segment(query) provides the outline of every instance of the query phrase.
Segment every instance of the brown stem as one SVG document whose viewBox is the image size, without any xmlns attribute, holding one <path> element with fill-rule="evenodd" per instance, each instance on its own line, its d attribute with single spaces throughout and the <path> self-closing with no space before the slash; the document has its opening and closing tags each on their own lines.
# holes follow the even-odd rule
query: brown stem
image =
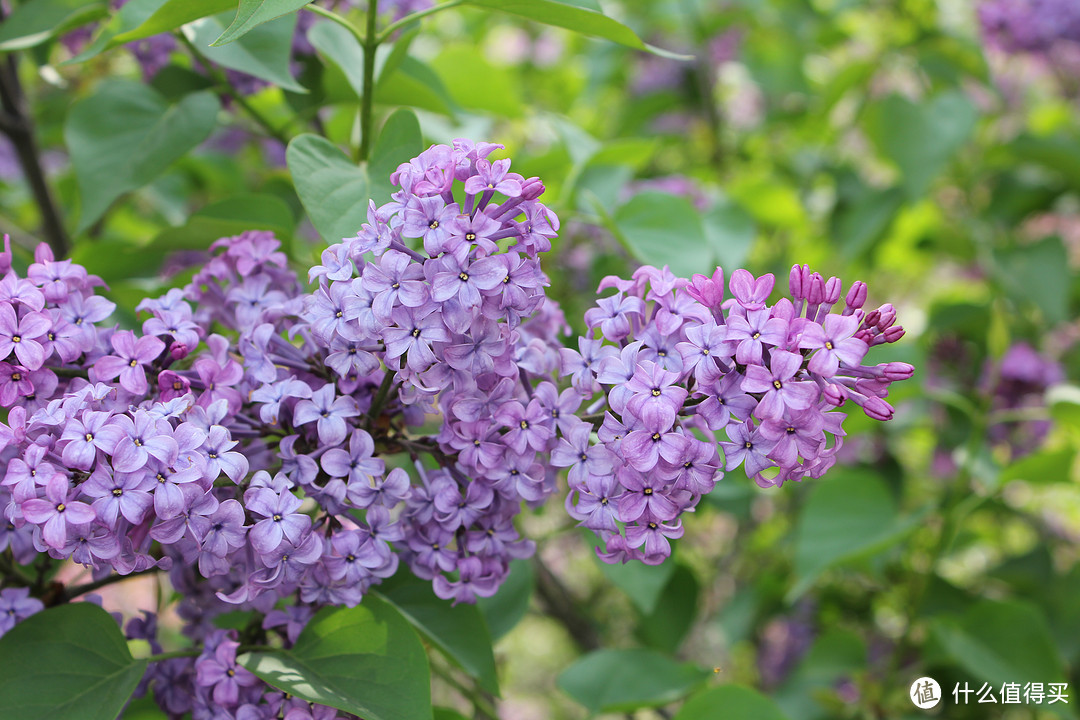
<svg viewBox="0 0 1080 720">
<path fill-rule="evenodd" d="M 32 121 L 26 107 L 26 99 L 18 79 L 15 55 L 11 53 L 0 66 L 0 129 L 12 142 L 23 172 L 41 214 L 43 235 L 57 257 L 64 257 L 69 254 L 71 247 L 70 239 L 64 227 L 59 211 L 47 182 L 40 162 L 38 145 Z M 4 18 L 0 8 L 0 21 Z"/>
</svg>

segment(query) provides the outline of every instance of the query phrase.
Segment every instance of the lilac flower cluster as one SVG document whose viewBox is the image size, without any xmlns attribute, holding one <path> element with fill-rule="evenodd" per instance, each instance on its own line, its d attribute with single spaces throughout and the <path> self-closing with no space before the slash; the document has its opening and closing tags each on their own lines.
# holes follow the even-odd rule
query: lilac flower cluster
<svg viewBox="0 0 1080 720">
<path fill-rule="evenodd" d="M 599 288 L 616 290 L 584 315 L 591 333 L 580 340 L 578 349 L 562 349 L 562 371 L 582 394 L 599 427 L 594 439 L 590 423 L 571 417 L 551 461 L 570 470 L 566 510 L 605 542 L 601 557 L 610 563 L 634 558 L 657 565 L 670 554 L 669 539 L 682 536 L 681 514 L 692 509 L 726 472 L 740 466 L 763 487 L 821 475 L 833 464 L 844 435 L 840 407 L 850 400 L 872 418 L 887 421 L 894 411 L 885 399 L 890 382 L 911 377 L 913 366 L 898 361 L 866 367 L 861 363 L 871 346 L 897 341 L 903 334 L 891 304 L 866 312 L 867 285 L 856 281 L 845 295 L 843 313 L 830 312 L 843 296 L 839 278 L 825 279 L 805 266 L 794 266 L 790 275 L 791 298 L 767 305 L 775 281 L 771 274 L 756 278 L 744 270 L 735 270 L 730 279 L 731 298 L 725 300 L 724 273 L 719 267 L 711 277 L 677 278 L 665 268 L 641 267 L 630 280 L 606 277 Z M 727 439 L 715 442 L 715 434 L 722 431 Z"/>
<path fill-rule="evenodd" d="M 1073 0 L 986 0 L 978 7 L 978 17 L 987 41 L 991 45 L 1011 54 L 1021 53 L 1042 54 L 1048 52 L 1060 41 L 1080 43 L 1080 5 Z"/>
<path fill-rule="evenodd" d="M 546 469 L 561 414 L 575 411 L 578 393 L 556 391 L 562 313 L 545 295 L 538 254 L 549 249 L 559 220 L 538 201 L 544 185 L 510 171 L 510 161 L 489 158 L 501 146 L 457 140 L 453 147 L 434 146 L 396 171 L 393 201 L 376 209 L 358 235 L 328 249 L 310 275 L 315 291 L 306 292 L 270 233 L 252 232 L 214 242 L 211 258 L 186 287 L 140 303 L 137 310 L 149 314 L 139 333 L 103 325 L 115 305 L 93 293 L 102 281 L 40 245 L 24 278 L 14 271 L 9 248 L 0 257 L 0 405 L 10 409 L 0 432 L 0 502 L 6 521 L 0 541 L 24 565 L 40 553 L 85 564 L 99 577 L 158 569 L 169 570 L 187 635 L 207 646 L 206 657 L 153 663 L 148 675 L 161 705 L 176 717 L 280 717 L 281 701 L 235 669 L 235 641 L 214 635 L 213 617 L 238 606 L 257 610 L 267 623 L 255 632 L 281 632 L 289 643 L 321 605 L 356 605 L 368 589 L 406 564 L 442 597 L 465 602 L 493 594 L 508 573 L 509 562 L 534 550 L 513 526 L 523 502 L 539 505 L 555 490 L 555 471 Z M 273 607 L 284 596 L 295 598 L 283 611 Z"/>
</svg>

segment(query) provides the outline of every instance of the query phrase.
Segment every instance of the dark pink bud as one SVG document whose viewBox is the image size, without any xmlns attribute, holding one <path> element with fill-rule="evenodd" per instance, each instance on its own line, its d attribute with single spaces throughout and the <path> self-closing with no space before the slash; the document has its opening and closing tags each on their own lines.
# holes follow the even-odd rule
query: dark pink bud
<svg viewBox="0 0 1080 720">
<path fill-rule="evenodd" d="M 189 354 L 189 350 L 186 344 L 180 343 L 173 343 L 169 349 L 169 353 L 173 361 L 182 359 Z"/>
<path fill-rule="evenodd" d="M 797 301 L 805 299 L 808 283 L 808 279 L 810 274 L 809 265 L 794 265 L 790 271 L 789 280 L 789 291 L 792 298 Z"/>
<path fill-rule="evenodd" d="M 895 308 L 890 304 L 884 304 L 879 309 L 879 318 L 875 324 L 879 330 L 883 331 L 894 323 L 896 316 Z"/>
<path fill-rule="evenodd" d="M 847 294 L 845 299 L 846 307 L 845 314 L 849 314 L 853 311 L 862 308 L 866 301 L 867 297 L 867 284 L 861 281 L 855 281 L 852 285 Z"/>
<path fill-rule="evenodd" d="M 862 403 L 862 407 L 866 415 L 871 418 L 876 420 L 883 421 L 889 420 L 893 417 L 894 411 L 893 407 L 886 401 L 878 397 L 869 397 Z"/>
<path fill-rule="evenodd" d="M 839 278 L 835 277 L 831 277 L 825 284 L 824 289 L 824 303 L 832 305 L 839 301 L 842 289 L 842 284 Z"/>
<path fill-rule="evenodd" d="M 525 201 L 529 201 L 536 200 L 545 191 L 545 187 L 538 177 L 533 177 L 523 181 L 520 198 Z"/>
<path fill-rule="evenodd" d="M 910 364 L 902 362 L 890 362 L 876 366 L 882 371 L 882 377 L 890 381 L 901 381 L 911 378 L 914 372 L 914 367 Z"/>
<path fill-rule="evenodd" d="M 823 277 L 815 271 L 810 277 L 808 285 L 807 300 L 810 305 L 819 305 L 825 300 L 825 290 Z"/>
<path fill-rule="evenodd" d="M 824 385 L 822 393 L 825 400 L 832 405 L 839 407 L 843 405 L 847 396 L 847 392 L 841 385 L 833 383 L 828 383 Z"/>
<path fill-rule="evenodd" d="M 898 341 L 906 333 L 903 327 L 898 325 L 894 325 L 887 328 L 881 335 L 886 343 L 892 343 Z"/>
<path fill-rule="evenodd" d="M 874 310 L 868 313 L 867 313 L 863 320 L 863 328 L 869 328 L 874 327 L 877 325 L 881 315 L 880 310 Z"/>
</svg>

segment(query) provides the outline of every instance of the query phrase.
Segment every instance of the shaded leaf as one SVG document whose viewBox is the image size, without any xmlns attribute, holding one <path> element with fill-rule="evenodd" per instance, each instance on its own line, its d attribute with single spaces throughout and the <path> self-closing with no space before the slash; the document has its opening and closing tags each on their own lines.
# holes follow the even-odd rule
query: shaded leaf
<svg viewBox="0 0 1080 720">
<path fill-rule="evenodd" d="M 342 238 L 354 236 L 367 221 L 368 200 L 370 196 L 367 173 L 351 161 L 330 140 L 311 134 L 303 134 L 294 138 L 289 144 L 286 155 L 288 167 L 298 194 L 313 224 L 323 238 L 330 243 L 338 243 Z"/>
<path fill-rule="evenodd" d="M 635 649 L 623 650 L 605 649 L 592 652 L 580 658 L 562 672 L 557 679 L 558 686 L 571 697 L 592 712 L 631 712 L 640 708 L 661 706 L 675 701 L 690 693 L 711 674 L 690 663 L 678 663 L 667 656 L 651 650 Z"/>
<path fill-rule="evenodd" d="M 753 244 L 757 231 L 756 224 L 752 216 L 737 204 L 729 200 L 725 200 L 718 203 L 702 216 L 705 238 L 715 254 L 717 263 L 729 273 L 742 266 Z M 711 275 L 713 268 L 705 268 L 694 271 L 707 275 Z"/>
<path fill-rule="evenodd" d="M 233 9 L 236 5 L 236 0 L 167 0 L 141 24 L 135 28 L 121 33 L 110 39 L 106 47 L 113 47 L 164 32 L 170 32 L 192 21 Z"/>
<path fill-rule="evenodd" d="M 109 80 L 101 85 L 94 94 L 77 101 L 70 110 L 64 130 L 82 201 L 79 231 L 84 230 L 99 218 L 113 201 L 125 193 L 139 188 L 151 182 L 175 161 L 208 137 L 215 124 L 219 103 L 212 93 L 201 92 L 186 96 L 178 102 L 171 103 L 149 86 L 128 80 Z"/>
<path fill-rule="evenodd" d="M 899 187 L 884 189 L 868 189 L 850 203 L 838 206 L 832 220 L 833 233 L 837 244 L 846 257 L 855 257 L 873 245 L 886 231 L 904 203 L 904 193 Z"/>
<path fill-rule="evenodd" d="M 200 19 L 185 26 L 183 30 L 201 55 L 220 66 L 248 74 L 295 93 L 308 93 L 306 89 L 294 79 L 291 69 L 291 48 L 297 18 L 293 15 L 262 24 L 245 34 L 242 38 L 223 47 L 211 46 L 211 41 L 221 30 L 227 20 L 226 13 Z"/>
<path fill-rule="evenodd" d="M 647 565 L 638 561 L 632 561 L 620 564 L 608 564 L 599 559 L 594 552 L 594 560 L 607 579 L 625 592 L 636 607 L 645 615 L 654 612 L 664 588 L 675 571 L 675 563 L 670 561 L 657 565 Z M 590 533 L 587 540 L 594 545 L 600 541 Z"/>
<path fill-rule="evenodd" d="M 477 605 L 483 614 L 492 639 L 496 641 L 513 629 L 526 613 L 534 590 L 535 578 L 531 564 L 527 560 L 516 559 L 511 561 L 509 575 L 494 596 L 487 598 L 478 598 Z"/>
<path fill-rule="evenodd" d="M 168 0 L 129 0 L 100 27 L 93 40 L 76 56 L 62 64 L 71 64 L 83 62 L 116 45 L 113 41 L 117 36 L 136 29 L 151 18 Z"/>
<path fill-rule="evenodd" d="M 269 684 L 305 700 L 330 706 L 373 720 L 429 720 L 433 717 L 430 696 L 430 674 L 423 646 L 409 623 L 392 606 L 368 594 L 360 605 L 354 608 L 328 607 L 318 612 L 301 633 L 294 647 L 288 651 L 246 653 L 237 659 L 242 665 Z"/>
<path fill-rule="evenodd" d="M 331 22 L 317 22 L 309 29 L 307 36 L 309 41 L 315 49 L 339 67 L 358 98 L 362 98 L 364 81 L 364 56 L 363 49 L 358 41 L 346 28 Z"/>
<path fill-rule="evenodd" d="M 1067 320 L 1070 274 L 1066 250 L 1061 240 L 1056 237 L 1048 237 L 1038 242 L 995 253 L 996 264 L 1002 284 L 1014 299 L 1033 303 L 1040 309 L 1048 322 L 1056 324 Z"/>
<path fill-rule="evenodd" d="M 589 36 L 610 40 L 629 47 L 676 59 L 692 59 L 692 57 L 669 52 L 646 44 L 628 27 L 601 13 L 597 4 L 551 0 L 467 0 L 467 4 L 491 10 L 503 12 Z"/>
<path fill-rule="evenodd" d="M 869 556 L 886 549 L 914 527 L 917 517 L 900 517 L 895 501 L 883 480 L 873 471 L 855 469 L 838 469 L 813 488 L 800 516 L 795 532 L 795 567 L 797 580 L 789 595 L 789 600 L 797 597 L 807 590 L 822 571 L 831 566 Z"/>
<path fill-rule="evenodd" d="M 65 31 L 107 15 L 108 7 L 106 0 L 33 0 L 18 5 L 0 24 L 0 52 L 4 52 L 29 48 L 41 44 Z"/>
<path fill-rule="evenodd" d="M 638 620 L 636 632 L 637 636 L 650 646 L 664 652 L 674 653 L 693 624 L 697 614 L 698 596 L 700 587 L 694 572 L 685 565 L 676 564 L 675 570 L 662 592 L 653 612 L 646 614 L 642 613 Z"/>
<path fill-rule="evenodd" d="M 450 601 L 438 598 L 434 593 L 430 582 L 421 581 L 410 573 L 398 573 L 377 587 L 379 594 L 396 608 L 423 635 L 457 665 L 479 681 L 482 689 L 497 695 L 499 691 L 497 674 L 490 636 L 481 612 L 475 605 L 464 604 L 452 605 Z"/>
<path fill-rule="evenodd" d="M 674 720 L 787 720 L 787 717 L 774 702 L 753 689 L 737 685 L 722 685 L 697 694 L 688 699 L 676 715 Z"/>
<path fill-rule="evenodd" d="M 707 241 L 700 216 L 687 198 L 658 192 L 642 192 L 616 210 L 613 217 L 615 224 L 631 250 L 642 262 L 659 267 L 667 265 L 676 276 L 687 277 L 696 272 L 710 273 L 715 266 L 713 250 Z"/>
<path fill-rule="evenodd" d="M 74 603 L 59 606 L 36 614 L 18 624 L 0 639 L 0 705 L 4 716 L 24 720 L 114 720 L 138 684 L 147 666 L 147 660 L 133 660 L 117 622 L 108 612 L 91 603 Z"/>
<path fill-rule="evenodd" d="M 385 122 L 374 145 L 368 165 L 368 174 L 371 185 L 371 196 L 377 204 L 382 204 L 390 201 L 390 194 L 398 188 L 390 182 L 390 177 L 400 165 L 419 155 L 424 149 L 419 122 L 415 114 L 409 109 L 398 109 Z"/>
<path fill-rule="evenodd" d="M 236 14 L 232 21 L 213 42 L 213 46 L 221 46 L 235 41 L 247 34 L 260 25 L 298 10 L 308 4 L 309 0 L 240 0 Z"/>
<path fill-rule="evenodd" d="M 970 138 L 978 118 L 978 112 L 971 100 L 959 91 L 948 91 L 940 94 L 927 102 L 917 104 L 899 95 L 891 95 L 867 108 L 866 129 L 879 150 L 899 167 L 903 174 L 903 187 L 909 199 L 919 199 L 927 190 L 931 182 L 951 158 Z"/>
</svg>

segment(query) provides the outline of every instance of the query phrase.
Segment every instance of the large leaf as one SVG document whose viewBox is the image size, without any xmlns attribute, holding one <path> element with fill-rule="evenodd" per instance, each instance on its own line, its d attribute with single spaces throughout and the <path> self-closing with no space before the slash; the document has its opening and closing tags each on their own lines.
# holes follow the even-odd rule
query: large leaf
<svg viewBox="0 0 1080 720">
<path fill-rule="evenodd" d="M 0 640 L 0 712 L 4 717 L 22 720 L 114 720 L 143 676 L 148 661 L 133 659 L 116 620 L 106 611 L 91 603 L 74 603 L 56 607 L 30 617 L 5 634 Z"/>
<path fill-rule="evenodd" d="M 195 20 L 227 11 L 236 6 L 236 0 L 167 0 L 141 24 L 133 29 L 120 33 L 108 41 L 107 47 L 111 47 L 165 32 L 169 32 Z"/>
<path fill-rule="evenodd" d="M 82 201 L 79 232 L 93 224 L 118 197 L 151 182 L 175 161 L 204 140 L 214 127 L 219 106 L 217 99 L 209 92 L 193 93 L 173 105 L 148 85 L 126 80 L 111 80 L 101 84 L 95 93 L 75 103 L 69 112 L 64 131 Z"/>
<path fill-rule="evenodd" d="M 654 565 L 647 565 L 638 561 L 615 564 L 605 563 L 593 554 L 597 565 L 608 580 L 625 592 L 640 612 L 646 615 L 654 612 L 664 589 L 674 573 L 676 564 L 672 561 Z M 588 542 L 596 544 L 598 540 L 591 532 L 587 537 Z"/>
<path fill-rule="evenodd" d="M 369 161 L 367 170 L 370 181 L 371 197 L 380 205 L 389 202 L 391 193 L 397 189 L 390 181 L 391 174 L 395 172 L 400 164 L 406 163 L 424 150 L 420 126 L 415 113 L 407 109 L 398 109 L 388 118 L 380 132 Z"/>
<path fill-rule="evenodd" d="M 454 662 L 479 681 L 482 688 L 497 695 L 499 690 L 491 639 L 482 614 L 475 605 L 465 604 L 452 605 L 450 601 L 438 598 L 432 590 L 431 583 L 419 580 L 410 573 L 399 573 L 378 587 L 379 594 L 393 605 L 424 636 Z"/>
<path fill-rule="evenodd" d="M 260 25 L 244 35 L 242 39 L 223 47 L 211 46 L 211 42 L 221 31 L 227 19 L 227 13 L 200 19 L 184 27 L 184 32 L 201 54 L 218 65 L 252 75 L 287 90 L 298 93 L 307 93 L 306 89 L 295 80 L 290 68 L 292 39 L 296 23 L 296 15 L 291 15 Z"/>
<path fill-rule="evenodd" d="M 722 685 L 697 694 L 688 699 L 675 716 L 675 720 L 787 720 L 787 717 L 774 702 L 753 689 L 737 685 Z"/>
<path fill-rule="evenodd" d="M 674 653 L 678 648 L 696 619 L 700 587 L 694 572 L 687 566 L 677 563 L 674 572 L 664 588 L 653 612 L 641 614 L 637 624 L 636 634 L 648 645 L 661 651 Z"/>
<path fill-rule="evenodd" d="M 269 684 L 310 702 L 328 705 L 373 720 L 431 720 L 430 673 L 422 644 L 412 627 L 395 609 L 372 595 L 367 595 L 360 606 L 352 608 L 330 607 L 319 611 L 301 633 L 294 647 L 288 651 L 246 653 L 238 658 L 239 662 Z"/>
<path fill-rule="evenodd" d="M 831 566 L 871 555 L 885 549 L 914 527 L 915 518 L 900 516 L 895 502 L 884 482 L 877 474 L 864 470 L 835 470 L 829 478 L 815 485 L 799 519 L 795 534 L 795 568 L 797 580 L 788 598 L 798 597 L 809 588 L 820 573 Z"/>
<path fill-rule="evenodd" d="M 236 15 L 226 29 L 214 40 L 213 45 L 220 46 L 230 43 L 249 33 L 259 25 L 296 11 L 308 4 L 311 0 L 240 0 Z"/>
<path fill-rule="evenodd" d="M 585 8 L 582 3 L 554 0 L 466 0 L 469 5 L 503 12 L 546 24 L 570 30 L 585 35 L 610 40 L 626 46 L 677 59 L 693 59 L 686 56 L 668 52 L 644 43 L 631 29 L 598 11 L 598 5 L 591 3 Z"/>
<path fill-rule="evenodd" d="M 357 97 L 361 98 L 363 94 L 365 57 L 363 49 L 355 36 L 339 24 L 330 22 L 317 22 L 309 29 L 307 37 L 314 48 L 340 68 Z"/>
<path fill-rule="evenodd" d="M 715 267 L 713 250 L 706 238 L 700 216 L 687 198 L 658 192 L 645 192 L 637 195 L 615 212 L 613 221 L 634 255 L 643 262 L 659 267 L 667 265 L 676 276 L 689 277 L 694 273 L 710 274 Z"/>
<path fill-rule="evenodd" d="M 606 649 L 592 652 L 577 660 L 559 675 L 557 683 L 561 689 L 591 712 L 631 712 L 640 708 L 661 706 L 675 701 L 690 693 L 711 674 L 690 663 L 678 663 L 667 656 L 650 650 L 636 649 L 622 650 Z"/>
<path fill-rule="evenodd" d="M 458 106 L 438 74 L 429 66 L 412 57 L 402 57 L 395 67 L 390 64 L 391 55 L 387 64 L 387 72 L 377 81 L 374 95 L 376 102 L 389 105 L 407 105 L 452 116 L 457 112 Z"/>
<path fill-rule="evenodd" d="M 535 578 L 531 564 L 527 560 L 517 559 L 510 562 L 510 573 L 495 595 L 488 598 L 479 598 L 477 604 L 486 621 L 492 640 L 497 640 L 513 629 L 526 613 L 534 590 Z"/>
<path fill-rule="evenodd" d="M 105 0 L 33 0 L 16 6 L 0 25 L 0 52 L 18 50 L 36 46 L 69 29 L 91 21 L 107 14 L 107 4 Z"/>
<path fill-rule="evenodd" d="M 846 257 L 854 257 L 871 247 L 888 229 L 904 202 L 904 195 L 901 189 L 895 187 L 884 189 L 865 189 L 848 203 L 838 205 L 832 219 L 832 228 L 837 246 Z"/>
<path fill-rule="evenodd" d="M 1046 320 L 1053 324 L 1065 321 L 1068 315 L 1070 273 L 1066 251 L 1062 241 L 1056 237 L 1048 237 L 1034 244 L 1021 246 L 995 254 L 998 271 L 1002 283 L 1015 300 L 1032 302 L 1041 310 Z"/>
<path fill-rule="evenodd" d="M 739 205 L 728 199 L 718 203 L 702 217 L 705 237 L 715 254 L 717 263 L 729 273 L 742 266 L 753 244 L 757 230 L 754 218 Z M 696 271 L 706 275 L 711 275 L 711 267 Z"/>
<path fill-rule="evenodd" d="M 918 105 L 899 95 L 892 95 L 867 108 L 866 129 L 880 151 L 894 162 L 903 173 L 903 186 L 909 198 L 916 199 L 921 197 L 955 152 L 966 143 L 973 131 L 978 117 L 978 112 L 971 100 L 957 90 L 940 94 L 927 102 Z"/>
<path fill-rule="evenodd" d="M 94 38 L 78 55 L 64 64 L 78 63 L 83 62 L 116 45 L 114 39 L 123 34 L 136 29 L 149 20 L 169 0 L 130 0 L 114 14 L 101 26 Z"/>
<path fill-rule="evenodd" d="M 931 624 L 933 636 L 955 663 L 969 672 L 980 682 L 987 682 L 998 687 L 1007 682 L 1037 682 L 1048 683 L 1065 681 L 1065 672 L 1045 619 L 1035 607 L 1024 602 L 983 600 L 972 606 L 960 618 L 937 618 Z"/>
<path fill-rule="evenodd" d="M 351 161 L 330 140 L 311 134 L 303 134 L 294 138 L 289 144 L 286 155 L 288 167 L 298 194 L 314 226 L 327 242 L 336 243 L 345 237 L 355 236 L 367 219 L 367 211 L 370 188 L 366 172 Z"/>
</svg>

